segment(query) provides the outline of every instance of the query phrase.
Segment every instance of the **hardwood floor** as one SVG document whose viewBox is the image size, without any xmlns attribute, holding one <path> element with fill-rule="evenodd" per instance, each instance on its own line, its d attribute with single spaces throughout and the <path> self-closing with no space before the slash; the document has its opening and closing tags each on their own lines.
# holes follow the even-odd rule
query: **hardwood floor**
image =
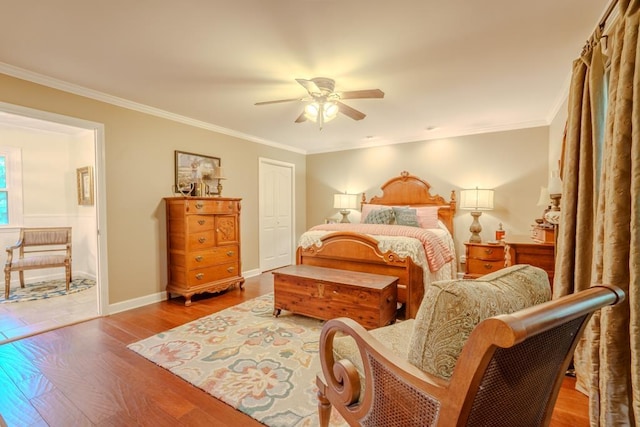
<svg viewBox="0 0 640 427">
<path fill-rule="evenodd" d="M 271 291 L 273 287 L 273 275 L 266 273 L 247 280 L 244 291 L 233 289 L 221 294 L 205 298 L 195 298 L 191 307 L 184 307 L 180 298 L 77 324 L 9 343 L 0 346 L 0 411 L 8 426 L 178 426 L 262 426 L 257 421 L 235 410 L 126 348 L 130 343 Z M 555 427 L 575 427 L 588 426 L 587 398 L 573 389 L 573 379 L 567 378 L 560 393 L 551 425 Z"/>
</svg>

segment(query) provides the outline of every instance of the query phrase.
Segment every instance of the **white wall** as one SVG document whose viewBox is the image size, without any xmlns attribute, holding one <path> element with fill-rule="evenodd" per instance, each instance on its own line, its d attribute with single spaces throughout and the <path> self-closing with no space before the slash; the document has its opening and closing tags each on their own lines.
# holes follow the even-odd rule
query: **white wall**
<svg viewBox="0 0 640 427">
<path fill-rule="evenodd" d="M 73 275 L 94 278 L 96 274 L 96 226 L 95 207 L 79 207 L 77 203 L 76 168 L 93 164 L 93 135 L 87 133 L 72 135 L 50 131 L 31 129 L 8 125 L 0 125 L 0 144 L 20 148 L 22 152 L 23 198 L 23 227 L 50 226 L 71 226 L 73 241 Z M 25 278 L 32 281 L 65 276 L 62 269 L 26 271 Z M 3 248 L 16 242 L 18 237 L 18 228 L 2 227 L 0 231 L 0 244 Z M 0 257 L 2 265 L 6 260 L 6 252 L 2 251 Z M 17 275 L 11 280 L 17 284 Z"/>
</svg>

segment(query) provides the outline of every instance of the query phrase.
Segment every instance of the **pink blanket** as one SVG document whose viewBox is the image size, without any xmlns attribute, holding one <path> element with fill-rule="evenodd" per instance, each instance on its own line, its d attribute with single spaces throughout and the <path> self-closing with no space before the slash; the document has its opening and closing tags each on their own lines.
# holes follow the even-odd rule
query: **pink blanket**
<svg viewBox="0 0 640 427">
<path fill-rule="evenodd" d="M 453 259 L 453 255 L 445 243 L 434 233 L 428 229 L 407 226 L 378 224 L 348 223 L 350 224 L 338 223 L 336 224 L 323 224 L 312 227 L 311 230 L 335 231 L 347 231 L 370 235 L 401 236 L 414 238 L 419 240 L 424 248 L 429 268 L 431 272 L 435 272 Z"/>
</svg>

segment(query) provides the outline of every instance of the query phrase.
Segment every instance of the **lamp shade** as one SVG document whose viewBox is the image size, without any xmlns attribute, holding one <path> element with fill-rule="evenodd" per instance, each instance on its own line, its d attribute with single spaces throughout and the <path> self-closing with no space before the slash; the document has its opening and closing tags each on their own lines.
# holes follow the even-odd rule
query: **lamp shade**
<svg viewBox="0 0 640 427">
<path fill-rule="evenodd" d="M 343 210 L 346 209 L 357 209 L 357 194 L 344 194 L 334 194 L 334 208 Z"/>
<path fill-rule="evenodd" d="M 494 190 L 490 189 L 482 189 L 477 188 L 473 189 L 466 189 L 461 191 L 460 200 L 460 207 L 461 209 L 477 211 L 490 210 L 494 209 Z"/>
<path fill-rule="evenodd" d="M 561 195 L 562 193 L 562 182 L 559 176 L 559 171 L 553 171 L 551 177 L 549 181 L 549 184 L 548 191 L 550 195 Z"/>
<path fill-rule="evenodd" d="M 550 200 L 548 188 L 540 186 L 540 192 L 539 199 L 537 203 L 537 206 L 546 206 L 550 204 Z"/>
<path fill-rule="evenodd" d="M 213 178 L 216 179 L 226 179 L 225 176 L 223 168 L 219 166 L 220 167 L 216 167 L 214 170 Z"/>
</svg>

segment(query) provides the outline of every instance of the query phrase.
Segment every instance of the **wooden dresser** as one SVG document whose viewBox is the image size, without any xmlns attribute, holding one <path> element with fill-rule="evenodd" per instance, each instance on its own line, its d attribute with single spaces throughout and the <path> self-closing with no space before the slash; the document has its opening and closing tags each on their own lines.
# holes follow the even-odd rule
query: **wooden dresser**
<svg viewBox="0 0 640 427">
<path fill-rule="evenodd" d="M 470 278 L 474 279 L 486 274 L 490 273 L 515 264 L 527 264 L 539 267 L 546 271 L 549 276 L 550 284 L 553 285 L 555 262 L 555 247 L 554 243 L 539 243 L 525 238 L 520 239 L 507 239 L 504 243 L 498 244 L 476 243 L 464 243 L 466 247 L 466 256 L 465 273 L 464 278 Z"/>
<path fill-rule="evenodd" d="M 191 297 L 195 294 L 206 292 L 221 292 L 237 284 L 242 288 L 244 280 L 241 274 L 240 241 L 240 198 L 209 197 L 165 197 L 167 218 L 168 283 L 166 289 L 168 299 L 172 293 L 184 296 L 186 306 L 191 305 Z"/>
<path fill-rule="evenodd" d="M 504 268 L 505 263 L 504 254 L 504 245 L 500 244 L 476 243 L 465 242 L 465 249 L 466 255 L 465 274 L 464 278 L 477 278 L 481 276 Z"/>
<path fill-rule="evenodd" d="M 550 283 L 553 288 L 553 284 L 555 269 L 555 245 L 553 242 L 549 243 L 539 243 L 524 239 L 519 240 L 515 239 L 507 239 L 505 242 L 505 266 L 509 266 L 517 264 L 529 264 L 544 269 L 549 276 Z"/>
</svg>

